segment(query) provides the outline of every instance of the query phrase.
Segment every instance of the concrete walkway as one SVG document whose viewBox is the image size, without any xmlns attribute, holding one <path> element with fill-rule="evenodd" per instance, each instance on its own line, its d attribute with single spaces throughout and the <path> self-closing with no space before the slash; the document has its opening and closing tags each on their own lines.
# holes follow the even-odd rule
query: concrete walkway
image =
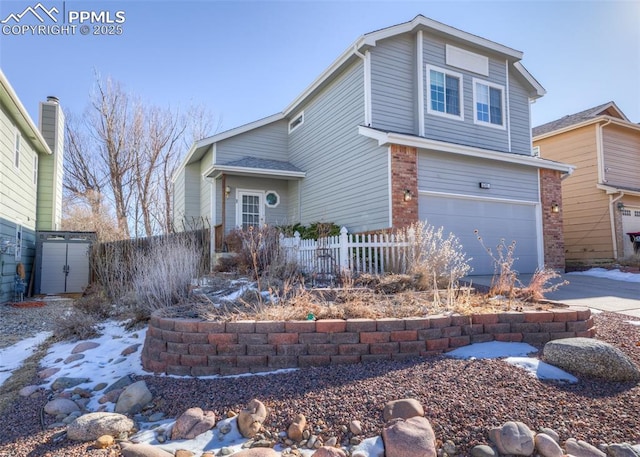
<svg viewBox="0 0 640 457">
<path fill-rule="evenodd" d="M 547 299 L 560 302 L 570 306 L 580 306 L 605 311 L 615 312 L 640 318 L 640 283 L 621 281 L 584 275 L 563 274 L 561 278 L 554 280 L 554 283 L 566 280 L 570 283 L 546 295 Z M 474 284 L 491 286 L 492 276 L 469 276 L 464 279 Z M 532 275 L 520 275 L 519 280 L 525 285 L 529 283 Z"/>
</svg>

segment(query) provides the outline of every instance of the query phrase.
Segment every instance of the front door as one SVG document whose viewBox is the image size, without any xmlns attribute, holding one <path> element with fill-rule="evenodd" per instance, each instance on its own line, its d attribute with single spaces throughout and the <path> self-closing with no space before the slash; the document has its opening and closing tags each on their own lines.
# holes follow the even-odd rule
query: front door
<svg viewBox="0 0 640 457">
<path fill-rule="evenodd" d="M 264 193 L 260 192 L 243 190 L 238 190 L 238 208 L 236 218 L 236 225 L 244 230 L 248 229 L 250 227 L 258 227 L 264 223 L 264 205 L 263 201 Z"/>
</svg>

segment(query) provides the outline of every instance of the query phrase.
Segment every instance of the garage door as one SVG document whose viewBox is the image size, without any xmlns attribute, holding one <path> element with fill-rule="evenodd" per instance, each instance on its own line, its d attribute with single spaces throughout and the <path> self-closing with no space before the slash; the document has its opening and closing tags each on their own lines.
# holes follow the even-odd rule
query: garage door
<svg viewBox="0 0 640 457">
<path fill-rule="evenodd" d="M 477 229 L 486 247 L 496 253 L 496 247 L 503 237 L 508 246 L 514 239 L 516 243 L 514 269 L 520 273 L 533 273 L 538 266 L 536 206 L 532 204 L 523 204 L 428 195 L 420 195 L 419 204 L 419 217 L 435 227 L 444 227 L 444 234 L 454 233 L 459 239 L 468 257 L 472 257 L 473 275 L 494 274 L 494 262 L 479 242 L 473 230 Z"/>
<path fill-rule="evenodd" d="M 630 237 L 626 234 L 640 232 L 640 208 L 635 208 L 626 208 L 622 210 L 623 243 L 624 250 L 623 248 L 624 257 L 627 258 L 637 255 L 634 250 L 634 248 Z"/>
</svg>

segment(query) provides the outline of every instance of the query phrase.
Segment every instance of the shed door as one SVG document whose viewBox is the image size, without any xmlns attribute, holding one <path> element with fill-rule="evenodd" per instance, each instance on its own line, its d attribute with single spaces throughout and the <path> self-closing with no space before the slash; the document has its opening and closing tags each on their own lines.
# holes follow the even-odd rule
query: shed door
<svg viewBox="0 0 640 457">
<path fill-rule="evenodd" d="M 473 257 L 470 263 L 473 268 L 472 275 L 487 275 L 494 274 L 494 263 L 474 232 L 476 228 L 483 240 L 484 245 L 496 254 L 496 247 L 503 237 L 507 246 L 514 240 L 516 240 L 514 269 L 520 273 L 533 273 L 538 266 L 538 244 L 536 210 L 536 204 L 527 202 L 517 203 L 446 197 L 447 196 L 420 195 L 419 204 L 419 217 L 437 228 L 444 227 L 444 235 L 447 236 L 450 232 L 458 237 L 468 258 Z"/>
<path fill-rule="evenodd" d="M 45 294 L 70 293 L 78 293 L 83 291 L 87 286 L 89 282 L 89 258 L 88 251 L 91 244 L 85 243 L 43 242 L 43 254 L 41 276 L 40 293 Z"/>
<path fill-rule="evenodd" d="M 640 208 L 628 207 L 622 210 L 623 243 L 623 253 L 625 258 L 631 257 L 635 254 L 633 244 L 627 233 L 633 233 L 640 232 Z"/>
</svg>

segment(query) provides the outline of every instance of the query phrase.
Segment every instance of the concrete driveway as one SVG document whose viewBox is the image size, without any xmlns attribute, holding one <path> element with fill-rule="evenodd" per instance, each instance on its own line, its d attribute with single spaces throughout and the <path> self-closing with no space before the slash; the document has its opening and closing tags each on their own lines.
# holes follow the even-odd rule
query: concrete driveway
<svg viewBox="0 0 640 457">
<path fill-rule="evenodd" d="M 553 282 L 569 281 L 569 284 L 562 286 L 555 291 L 547 294 L 546 298 L 572 306 L 580 306 L 605 311 L 616 312 L 640 318 L 640 283 L 615 280 L 584 275 L 565 274 Z M 470 276 L 464 279 L 476 284 L 490 286 L 492 276 Z M 532 275 L 520 275 L 519 280 L 526 285 L 530 280 Z"/>
</svg>

